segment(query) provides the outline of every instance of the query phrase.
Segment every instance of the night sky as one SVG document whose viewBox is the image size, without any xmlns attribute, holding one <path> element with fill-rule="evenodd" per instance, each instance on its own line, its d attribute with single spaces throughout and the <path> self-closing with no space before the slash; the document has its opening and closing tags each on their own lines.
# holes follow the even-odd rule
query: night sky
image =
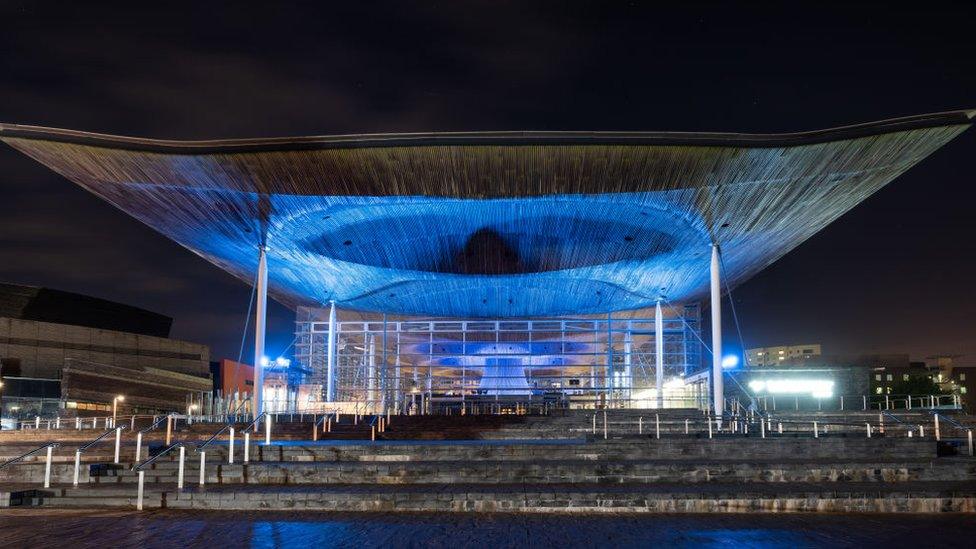
<svg viewBox="0 0 976 549">
<path fill-rule="evenodd" d="M 893 4 L 800 7 L 797 3 L 704 4 L 663 9 L 652 4 L 488 2 L 389 3 L 319 2 L 284 9 L 269 2 L 159 2 L 153 11 L 123 3 L 0 1 L 0 121 L 158 138 L 193 139 L 382 132 L 490 130 L 628 130 L 777 132 L 810 130 L 913 114 L 976 107 L 976 8 L 925 2 L 912 11 Z M 909 352 L 916 360 L 935 354 L 963 354 L 958 363 L 976 365 L 976 245 L 973 238 L 976 227 L 976 133 L 971 129 L 733 293 L 746 346 L 822 342 L 825 353 Z M 212 345 L 213 357 L 236 357 L 251 288 L 7 146 L 0 146 L 0 281 L 49 286 L 133 304 L 175 317 L 173 336 Z M 288 344 L 294 328 L 292 312 L 274 303 L 269 322 L 269 355 Z"/>
</svg>

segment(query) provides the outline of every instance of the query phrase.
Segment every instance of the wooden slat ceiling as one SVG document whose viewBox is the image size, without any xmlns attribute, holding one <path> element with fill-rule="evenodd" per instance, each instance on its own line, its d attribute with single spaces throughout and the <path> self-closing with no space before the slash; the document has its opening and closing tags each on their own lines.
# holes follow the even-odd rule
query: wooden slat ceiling
<svg viewBox="0 0 976 549">
<path fill-rule="evenodd" d="M 268 239 L 270 296 L 290 306 L 323 304 L 334 299 L 340 307 L 397 314 L 466 317 L 520 317 L 599 313 L 648 307 L 661 294 L 674 303 L 699 299 L 707 292 L 710 243 L 720 244 L 730 284 L 738 284 L 764 268 L 969 127 L 973 112 L 956 111 L 812 132 L 780 135 L 546 132 L 379 135 L 192 142 L 139 139 L 0 124 L 1 139 L 248 283 L 253 282 L 259 242 Z"/>
</svg>

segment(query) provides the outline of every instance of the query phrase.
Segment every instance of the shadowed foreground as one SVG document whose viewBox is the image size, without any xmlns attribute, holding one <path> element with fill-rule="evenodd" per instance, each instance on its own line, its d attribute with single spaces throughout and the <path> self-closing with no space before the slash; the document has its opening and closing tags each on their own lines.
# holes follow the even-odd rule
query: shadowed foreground
<svg viewBox="0 0 976 549">
<path fill-rule="evenodd" d="M 661 544 L 672 546 L 834 547 L 867 545 L 895 547 L 921 542 L 929 546 L 956 547 L 968 546 L 976 532 L 976 523 L 964 515 L 738 515 L 730 516 L 618 515 L 584 516 L 513 514 L 459 515 L 400 514 L 382 517 L 375 514 L 201 512 L 160 511 L 143 513 L 108 511 L 32 511 L 6 510 L 0 517 L 0 546 L 89 547 L 181 547 L 185 546 L 260 547 L 354 547 L 425 546 L 441 547 L 578 546 L 644 547 Z"/>
</svg>

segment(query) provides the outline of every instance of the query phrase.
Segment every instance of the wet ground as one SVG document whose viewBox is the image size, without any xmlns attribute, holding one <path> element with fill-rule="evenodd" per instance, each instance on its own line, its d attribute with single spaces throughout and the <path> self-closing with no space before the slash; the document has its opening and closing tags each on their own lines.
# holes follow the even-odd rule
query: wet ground
<svg viewBox="0 0 976 549">
<path fill-rule="evenodd" d="M 968 515 L 680 515 L 483 515 L 369 514 L 193 512 L 163 511 L 159 512 L 0 510 L 0 547 L 70 547 L 74 548 L 157 547 L 358 547 L 634 547 L 862 547 L 973 547 L 976 542 L 976 517 Z"/>
</svg>

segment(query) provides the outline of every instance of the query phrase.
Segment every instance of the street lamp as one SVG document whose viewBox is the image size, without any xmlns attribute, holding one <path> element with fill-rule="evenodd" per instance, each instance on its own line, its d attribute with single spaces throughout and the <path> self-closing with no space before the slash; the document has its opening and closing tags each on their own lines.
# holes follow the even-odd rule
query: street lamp
<svg viewBox="0 0 976 549">
<path fill-rule="evenodd" d="M 113 400 L 113 420 L 112 425 L 114 426 L 116 422 L 118 402 L 124 401 L 125 396 L 121 395 L 116 395 Z"/>
</svg>

